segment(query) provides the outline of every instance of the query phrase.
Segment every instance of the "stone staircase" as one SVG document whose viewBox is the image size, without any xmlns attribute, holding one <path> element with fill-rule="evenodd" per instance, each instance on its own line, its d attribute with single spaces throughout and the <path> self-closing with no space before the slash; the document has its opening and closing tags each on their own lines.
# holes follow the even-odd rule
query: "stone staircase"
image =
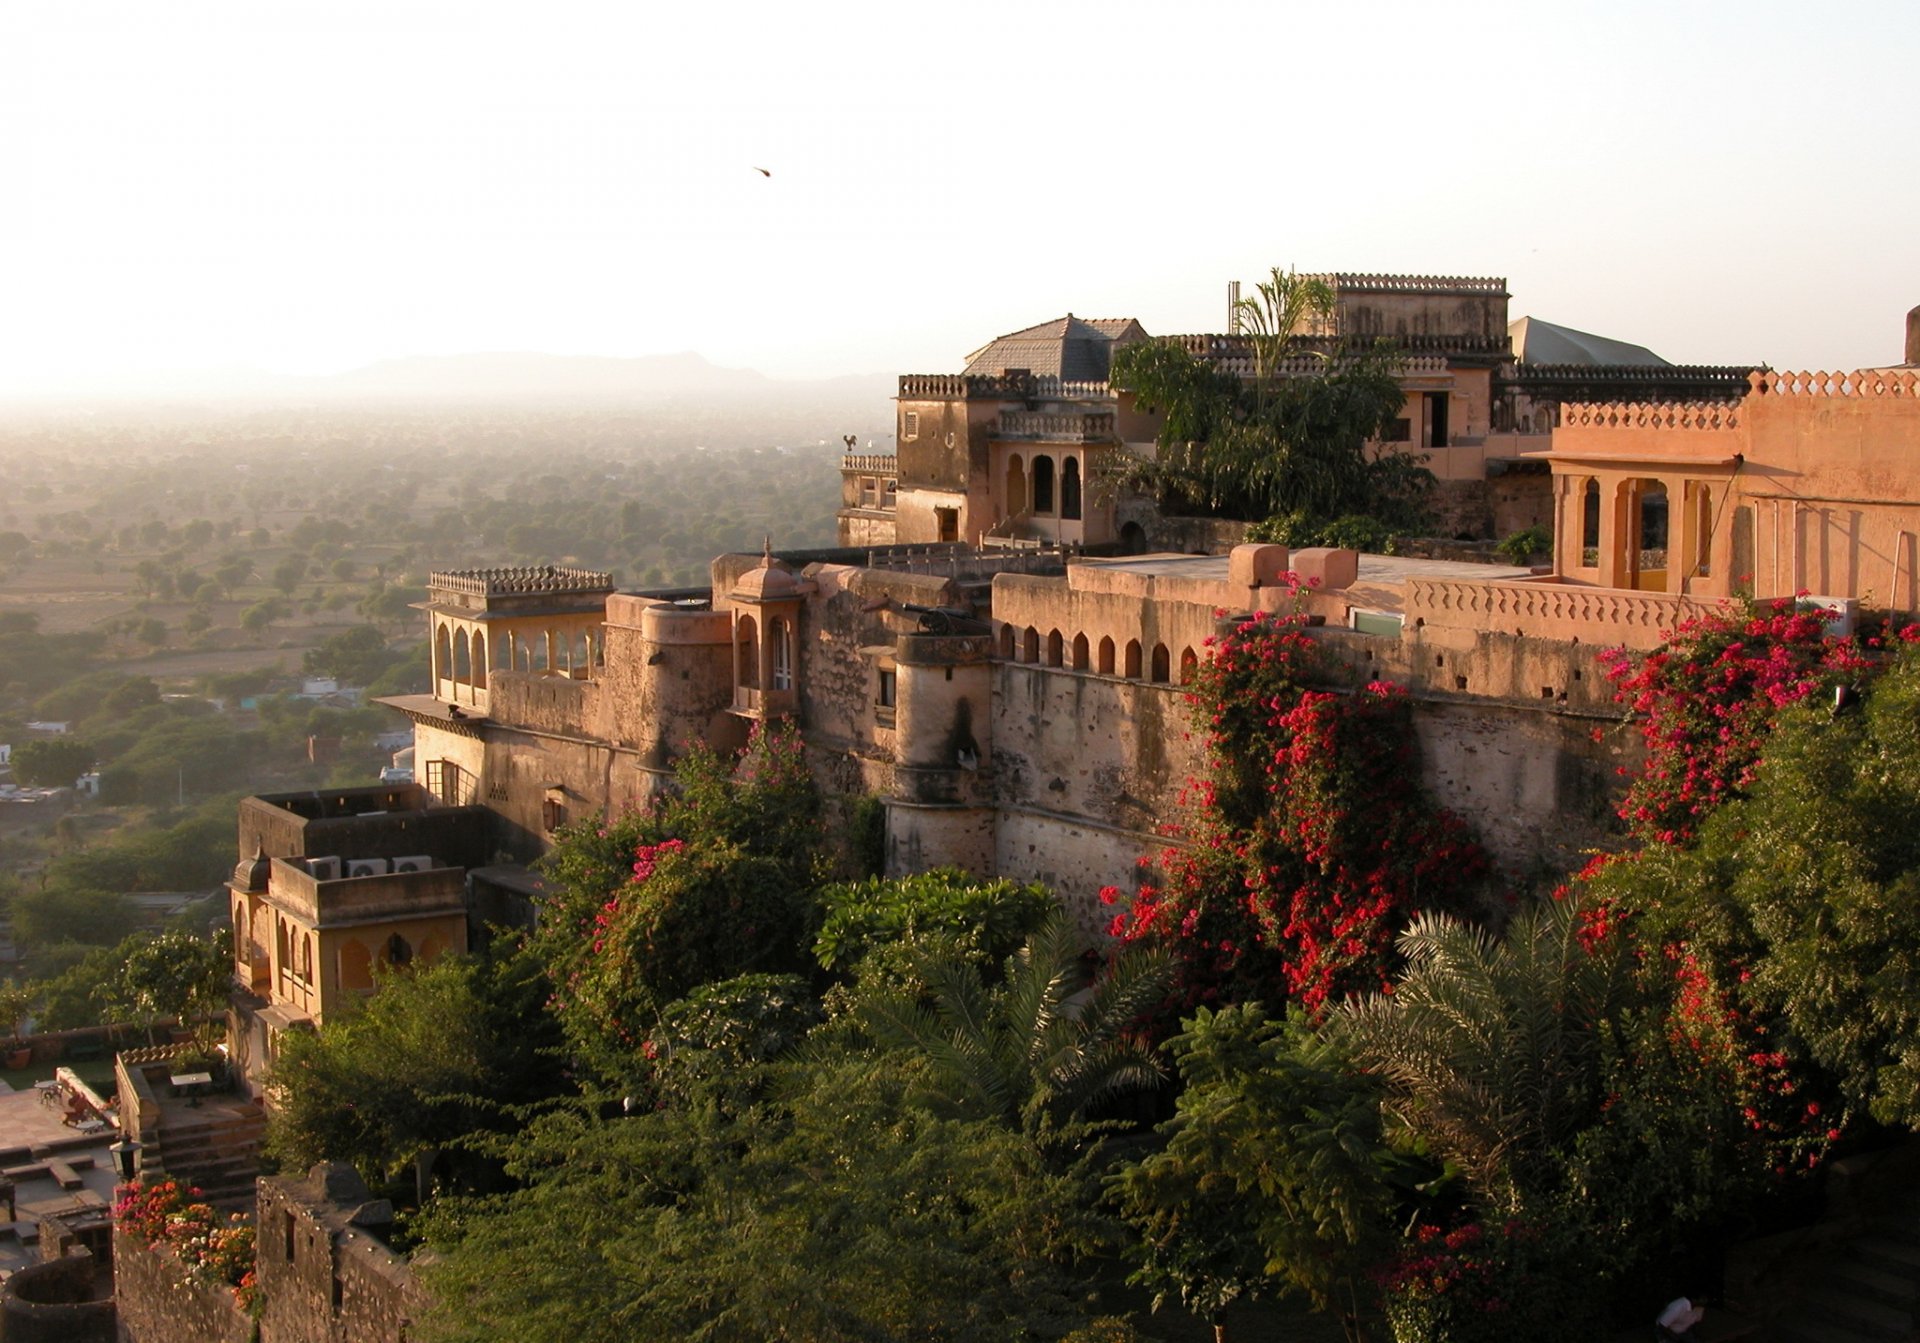
<svg viewBox="0 0 1920 1343">
<path fill-rule="evenodd" d="M 1810 1253 L 1795 1273 L 1800 1288 L 1793 1301 L 1760 1332 L 1761 1343 L 1917 1343 L 1920 1339 L 1920 1208 L 1870 1218 L 1856 1234 Z"/>
<path fill-rule="evenodd" d="M 222 1211 L 252 1213 L 255 1206 L 255 1179 L 260 1171 L 259 1150 L 265 1115 L 257 1103 L 225 1096 L 196 1110 L 170 1111 L 158 1139 L 158 1160 L 143 1152 L 144 1169 L 165 1174 L 200 1188 L 204 1200 Z"/>
</svg>

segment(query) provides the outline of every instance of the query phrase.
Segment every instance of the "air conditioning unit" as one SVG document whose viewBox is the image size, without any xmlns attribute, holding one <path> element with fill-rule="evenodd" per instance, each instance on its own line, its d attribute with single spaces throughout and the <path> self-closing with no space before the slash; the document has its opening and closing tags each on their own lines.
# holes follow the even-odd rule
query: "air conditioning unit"
<svg viewBox="0 0 1920 1343">
<path fill-rule="evenodd" d="M 385 875 L 389 869 L 388 859 L 384 858 L 364 858 L 351 860 L 346 863 L 346 876 L 352 878 Z"/>
<path fill-rule="evenodd" d="M 1797 604 L 1799 611 L 1826 614 L 1826 633 L 1836 637 L 1845 637 L 1855 634 L 1858 608 L 1858 602 L 1856 598 L 1808 595 L 1799 598 Z"/>
<path fill-rule="evenodd" d="M 392 869 L 394 873 L 424 872 L 431 869 L 436 865 L 430 855 L 412 855 L 397 857 L 392 860 Z"/>
<path fill-rule="evenodd" d="M 308 872 L 318 881 L 340 880 L 342 868 L 341 859 L 337 856 L 308 857 L 306 864 Z"/>
</svg>

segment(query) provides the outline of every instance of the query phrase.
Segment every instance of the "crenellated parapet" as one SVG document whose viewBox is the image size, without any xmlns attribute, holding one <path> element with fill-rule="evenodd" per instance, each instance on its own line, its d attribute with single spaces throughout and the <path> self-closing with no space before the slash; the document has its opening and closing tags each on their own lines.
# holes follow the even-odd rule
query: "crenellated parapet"
<svg viewBox="0 0 1920 1343">
<path fill-rule="evenodd" d="M 1560 416 L 1560 427 L 1633 430 L 1652 429 L 1685 429 L 1715 431 L 1734 431 L 1740 424 L 1738 403 L 1717 401 L 1697 402 L 1625 403 L 1572 403 L 1563 407 Z"/>
<path fill-rule="evenodd" d="M 1913 398 L 1920 395 L 1920 372 L 1896 369 L 1865 369 L 1848 372 L 1801 372 L 1758 370 L 1750 375 L 1749 384 L 1753 395 L 1767 395 L 1850 398 L 1896 397 Z"/>
</svg>

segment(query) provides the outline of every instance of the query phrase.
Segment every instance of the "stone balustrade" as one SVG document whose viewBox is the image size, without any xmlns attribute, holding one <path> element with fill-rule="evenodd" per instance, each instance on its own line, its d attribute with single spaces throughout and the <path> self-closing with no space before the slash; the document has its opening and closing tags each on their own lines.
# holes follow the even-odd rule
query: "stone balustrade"
<svg viewBox="0 0 1920 1343">
<path fill-rule="evenodd" d="M 1442 276 L 1357 273 L 1335 273 L 1330 275 L 1310 277 L 1328 281 L 1337 292 L 1345 293 L 1444 294 L 1507 295 L 1507 281 L 1505 277 Z"/>
<path fill-rule="evenodd" d="M 1114 412 L 1068 413 L 1023 411 L 1006 411 L 999 416 L 996 430 L 998 437 L 1025 441 L 1096 442 L 1117 442 L 1116 421 Z"/>
<path fill-rule="evenodd" d="M 429 588 L 473 596 L 489 596 L 543 593 L 592 593 L 612 590 L 614 583 L 609 573 L 566 566 L 543 565 L 497 567 L 466 570 L 432 572 L 429 577 Z"/>
<path fill-rule="evenodd" d="M 1407 584 L 1404 615 L 1408 626 L 1419 624 L 1577 641 L 1587 644 L 1645 649 L 1659 646 L 1679 624 L 1720 608 L 1721 602 L 1668 594 L 1545 582 L 1510 582 L 1414 577 Z"/>
<path fill-rule="evenodd" d="M 844 454 L 840 469 L 844 472 L 871 474 L 894 475 L 897 470 L 897 456 L 893 454 Z"/>
</svg>

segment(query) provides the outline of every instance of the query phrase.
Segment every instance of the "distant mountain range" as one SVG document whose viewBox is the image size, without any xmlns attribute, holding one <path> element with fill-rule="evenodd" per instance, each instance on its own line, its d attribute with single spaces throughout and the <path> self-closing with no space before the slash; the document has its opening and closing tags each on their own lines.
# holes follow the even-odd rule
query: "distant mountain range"
<svg viewBox="0 0 1920 1343">
<path fill-rule="evenodd" d="M 130 379 L 90 392 L 78 386 L 5 388 L 0 395 L 25 400 L 107 397 L 114 400 L 183 398 L 297 403 L 350 401 L 501 403 L 506 402 L 681 403 L 725 400 L 770 405 L 819 406 L 884 401 L 895 393 L 892 374 L 866 374 L 814 380 L 776 379 L 752 370 L 723 368 L 694 352 L 626 358 L 497 352 L 397 358 L 330 375 L 278 375 L 251 369 L 198 370 Z"/>
</svg>

